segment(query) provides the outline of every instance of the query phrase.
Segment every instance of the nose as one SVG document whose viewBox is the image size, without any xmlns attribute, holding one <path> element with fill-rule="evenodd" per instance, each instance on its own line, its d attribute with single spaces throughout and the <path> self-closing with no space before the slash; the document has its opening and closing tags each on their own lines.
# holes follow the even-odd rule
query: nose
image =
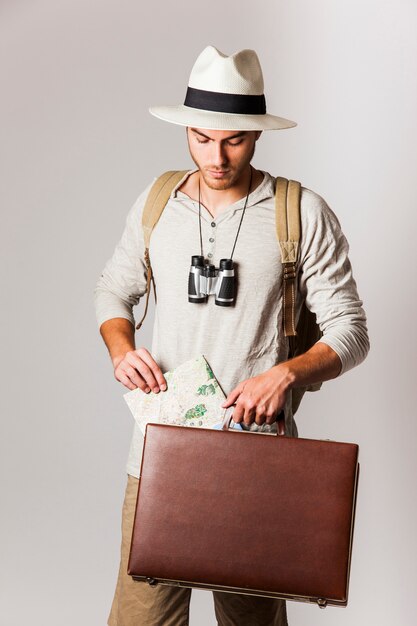
<svg viewBox="0 0 417 626">
<path fill-rule="evenodd" d="M 227 157 L 225 149 L 221 142 L 213 142 L 212 155 L 213 166 L 214 165 L 219 168 L 223 166 L 227 163 Z"/>
</svg>

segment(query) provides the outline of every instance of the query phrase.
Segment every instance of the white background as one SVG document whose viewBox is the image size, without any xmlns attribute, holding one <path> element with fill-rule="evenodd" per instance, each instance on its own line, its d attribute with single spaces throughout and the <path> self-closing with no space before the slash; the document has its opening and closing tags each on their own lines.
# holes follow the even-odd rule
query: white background
<svg viewBox="0 0 417 626">
<path fill-rule="evenodd" d="M 127 390 L 114 380 L 111 364 L 97 328 L 93 306 L 93 288 L 122 231 L 127 212 L 144 187 L 163 170 L 192 167 L 182 127 L 158 121 L 148 113 L 148 105 L 182 103 L 192 65 L 203 48 L 210 43 L 229 55 L 242 48 L 255 48 L 263 66 L 268 111 L 299 122 L 295 129 L 263 132 L 253 164 L 274 174 L 295 178 L 324 197 L 337 214 L 350 243 L 354 273 L 368 317 L 371 351 L 364 364 L 306 398 L 296 418 L 301 436 L 359 442 L 361 467 L 348 609 L 326 608 L 288 602 L 290 626 L 347 625 L 410 626 L 415 623 L 416 491 L 415 347 L 416 261 L 417 245 L 415 183 L 417 172 L 417 4 L 409 0 L 232 1 L 120 2 L 107 0 L 2 0 L 0 7 L 1 121 L 1 309 L 1 445 L 0 624 L 6 626 L 105 626 L 118 570 L 121 508 L 126 477 L 124 468 L 134 421 L 121 395 Z M 191 626 L 215 625 L 211 592 L 192 591 Z M 137 344 L 150 347 L 152 308 Z M 142 302 L 134 312 L 139 319 Z"/>
</svg>

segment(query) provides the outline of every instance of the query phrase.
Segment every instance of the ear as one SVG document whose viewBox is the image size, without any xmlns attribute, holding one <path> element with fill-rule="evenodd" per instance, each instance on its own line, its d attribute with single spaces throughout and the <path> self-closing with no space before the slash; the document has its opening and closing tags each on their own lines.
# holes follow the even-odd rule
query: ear
<svg viewBox="0 0 417 626">
<path fill-rule="evenodd" d="M 261 135 L 263 131 L 262 130 L 260 131 L 256 131 L 255 140 L 257 141 Z"/>
</svg>

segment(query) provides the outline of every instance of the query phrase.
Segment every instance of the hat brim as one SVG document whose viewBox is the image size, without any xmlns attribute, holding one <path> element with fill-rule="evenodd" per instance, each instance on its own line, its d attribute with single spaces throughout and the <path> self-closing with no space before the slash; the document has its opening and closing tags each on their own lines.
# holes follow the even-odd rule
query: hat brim
<svg viewBox="0 0 417 626">
<path fill-rule="evenodd" d="M 162 120 L 172 123 L 184 126 L 194 126 L 198 128 L 217 130 L 276 130 L 294 127 L 298 124 L 293 121 L 280 117 L 268 114 L 252 115 L 216 112 L 189 107 L 185 105 L 174 105 L 172 106 L 154 106 L 149 108 L 149 112 L 154 116 Z"/>
</svg>

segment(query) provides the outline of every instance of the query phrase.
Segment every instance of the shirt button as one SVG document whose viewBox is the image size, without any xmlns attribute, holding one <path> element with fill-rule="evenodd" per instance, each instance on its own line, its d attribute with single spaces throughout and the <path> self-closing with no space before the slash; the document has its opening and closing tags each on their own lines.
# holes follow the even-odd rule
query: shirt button
<svg viewBox="0 0 417 626">
<path fill-rule="evenodd" d="M 212 258 L 213 254 L 212 256 L 212 253 L 208 253 L 207 257 L 208 255 L 208 258 Z"/>
<path fill-rule="evenodd" d="M 214 238 L 212 237 L 210 238 L 209 239 L 210 242 L 214 242 Z"/>
<path fill-rule="evenodd" d="M 215 222 L 211 222 L 211 226 L 214 227 L 216 226 L 216 223 Z"/>
</svg>

